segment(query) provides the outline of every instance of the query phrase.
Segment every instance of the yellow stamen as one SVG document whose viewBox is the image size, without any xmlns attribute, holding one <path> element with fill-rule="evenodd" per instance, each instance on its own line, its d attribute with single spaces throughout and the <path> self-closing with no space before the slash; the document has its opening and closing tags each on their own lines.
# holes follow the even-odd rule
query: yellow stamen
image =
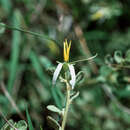
<svg viewBox="0 0 130 130">
<path fill-rule="evenodd" d="M 71 42 L 70 40 L 69 45 L 66 39 L 65 41 L 64 44 L 64 61 L 67 62 L 69 61 L 69 54 L 71 46 Z"/>
</svg>

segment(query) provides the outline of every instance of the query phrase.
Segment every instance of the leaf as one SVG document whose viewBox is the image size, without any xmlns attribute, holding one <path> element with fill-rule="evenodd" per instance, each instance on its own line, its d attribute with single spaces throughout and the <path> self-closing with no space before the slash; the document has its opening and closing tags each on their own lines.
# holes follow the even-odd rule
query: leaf
<svg viewBox="0 0 130 130">
<path fill-rule="evenodd" d="M 130 48 L 126 53 L 125 60 L 128 62 L 130 62 Z"/>
<path fill-rule="evenodd" d="M 71 100 L 71 102 L 76 98 L 79 96 L 79 92 L 78 92 L 72 96 L 70 100 Z"/>
<path fill-rule="evenodd" d="M 113 64 L 114 61 L 112 56 L 109 54 L 105 56 L 105 63 L 108 64 Z"/>
<path fill-rule="evenodd" d="M 34 130 L 30 116 L 28 110 L 28 108 L 26 108 L 26 114 L 28 122 L 29 128 L 29 130 Z"/>
<path fill-rule="evenodd" d="M 124 61 L 121 51 L 115 51 L 114 56 L 115 61 L 118 63 L 122 63 Z"/>
<path fill-rule="evenodd" d="M 4 23 L 0 23 L 0 35 L 4 33 L 5 31 L 5 25 L 4 27 L 5 24 Z"/>
<path fill-rule="evenodd" d="M 62 68 L 63 64 L 64 63 L 59 63 L 53 75 L 52 84 L 55 85 L 57 79 Z"/>
<path fill-rule="evenodd" d="M 19 123 L 16 123 L 15 127 L 19 129 L 17 130 L 27 130 L 27 124 L 24 120 L 20 120 L 20 121 L 17 122 Z"/>
<path fill-rule="evenodd" d="M 7 121 L 9 122 L 4 124 L 4 125 L 0 130 L 10 130 L 8 129 L 12 128 L 9 124 L 9 123 L 13 125 L 14 125 L 14 121 L 11 119 Z"/>
<path fill-rule="evenodd" d="M 57 89 L 55 88 L 57 87 L 49 87 L 52 85 L 51 80 L 44 72 L 41 65 L 39 61 L 39 58 L 34 51 L 31 51 L 30 55 L 30 59 L 35 70 L 37 75 L 41 82 L 43 86 L 44 87 L 45 87 L 49 90 L 53 97 L 55 101 L 57 106 L 58 106 L 60 109 L 62 105 L 61 104 L 60 100 L 56 91 L 56 90 L 59 91 L 61 90 Z"/>
<path fill-rule="evenodd" d="M 62 113 L 60 109 L 53 105 L 49 105 L 48 104 L 47 109 L 53 112 L 55 112 L 61 115 Z"/>
<path fill-rule="evenodd" d="M 16 73 L 18 68 L 18 64 L 20 49 L 21 35 L 19 31 L 13 31 L 12 42 L 12 47 L 10 61 L 9 76 L 8 83 L 8 87 L 9 91 L 11 91 L 14 85 L 14 84 L 16 77 Z M 20 12 L 17 10 L 14 11 L 13 21 L 13 25 L 17 26 L 18 28 L 20 24 Z"/>
<path fill-rule="evenodd" d="M 17 130 L 27 130 L 27 123 L 23 120 L 17 121 L 19 122 L 14 122 L 13 120 L 9 120 L 8 123 L 7 123 L 0 129 L 3 130 L 14 130 L 15 127 Z M 13 125 L 14 128 L 12 128 Z M 10 123 L 10 124 L 9 125 L 9 123 Z M 12 125 L 12 126 L 11 127 L 11 125 Z"/>
<path fill-rule="evenodd" d="M 82 71 L 78 72 L 78 74 L 76 76 L 76 83 L 80 83 L 84 78 L 85 74 L 83 71 Z"/>
<path fill-rule="evenodd" d="M 56 130 L 59 130 L 60 128 L 60 126 L 58 122 L 50 116 L 47 117 L 48 124 Z"/>
</svg>

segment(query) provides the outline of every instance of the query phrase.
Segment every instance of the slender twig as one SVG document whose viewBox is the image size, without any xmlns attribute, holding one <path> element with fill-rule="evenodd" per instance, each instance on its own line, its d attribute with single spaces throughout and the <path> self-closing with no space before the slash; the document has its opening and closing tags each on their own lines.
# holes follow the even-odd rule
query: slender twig
<svg viewBox="0 0 130 130">
<path fill-rule="evenodd" d="M 96 53 L 95 55 L 89 58 L 85 59 L 77 60 L 78 61 L 69 62 L 70 64 L 74 64 L 74 63 L 87 61 L 94 59 L 98 54 Z"/>
<path fill-rule="evenodd" d="M 83 50 L 88 57 L 91 57 L 92 55 L 89 48 L 88 47 L 86 39 L 84 37 L 83 32 L 79 24 L 75 24 L 74 29 L 75 33 L 79 40 L 81 46 Z M 91 68 L 93 72 L 93 73 L 97 74 L 98 73 L 98 69 L 97 66 L 93 60 L 92 60 L 91 65 L 89 61 L 89 63 Z"/>
<path fill-rule="evenodd" d="M 122 105 L 118 100 L 113 94 L 109 87 L 106 85 L 102 85 L 103 90 L 104 90 L 107 95 L 118 107 L 118 108 L 124 112 L 128 113 L 130 116 L 130 109 Z"/>
<path fill-rule="evenodd" d="M 120 69 L 124 68 L 125 69 L 130 69 L 130 65 L 126 65 L 118 64 L 107 64 L 109 65 L 116 68 Z"/>
<path fill-rule="evenodd" d="M 6 89 L 6 88 L 3 82 L 1 82 L 0 85 L 0 87 L 3 92 L 13 107 L 14 109 L 15 107 L 15 109 L 18 113 L 21 118 L 25 120 L 25 118 L 20 111 L 13 99 L 9 93 Z"/>
<path fill-rule="evenodd" d="M 70 100 L 70 84 L 69 86 L 68 82 L 66 82 L 67 90 L 66 104 L 65 111 L 63 116 L 62 127 L 61 125 L 61 130 L 64 130 L 65 129 L 65 125 L 67 120 L 67 118 L 69 107 L 71 101 Z"/>
<path fill-rule="evenodd" d="M 15 30 L 25 33 L 39 37 L 43 38 L 45 40 L 50 41 L 54 41 L 55 43 L 55 41 L 44 34 L 45 35 L 34 32 L 23 29 L 11 26 L 1 23 L 0 22 L 0 26 L 13 30 Z"/>
</svg>

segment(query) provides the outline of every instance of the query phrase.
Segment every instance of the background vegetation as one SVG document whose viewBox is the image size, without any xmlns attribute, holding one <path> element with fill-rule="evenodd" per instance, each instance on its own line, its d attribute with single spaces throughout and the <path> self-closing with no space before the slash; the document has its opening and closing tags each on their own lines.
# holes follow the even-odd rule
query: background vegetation
<svg viewBox="0 0 130 130">
<path fill-rule="evenodd" d="M 70 61 L 87 58 L 98 53 L 98 55 L 93 61 L 77 63 L 75 66 L 76 72 L 83 71 L 84 75 L 81 81 L 76 85 L 75 90 L 81 93 L 71 106 L 71 111 L 70 109 L 66 130 L 130 130 L 130 48 L 130 9 L 129 11 L 130 4 L 129 0 L 73 0 L 12 0 L 0 0 L 0 22 L 8 26 L 4 27 L 0 25 L 0 107 L 1 115 L 4 115 L 8 120 L 11 119 L 17 122 L 24 119 L 26 121 L 29 116 L 30 115 L 34 129 L 38 130 L 40 127 L 44 130 L 52 130 L 51 126 L 48 124 L 46 119 L 47 115 L 51 115 L 61 122 L 57 115 L 49 112 L 46 108 L 46 105 L 53 104 L 60 108 L 65 104 L 64 96 L 64 88 L 62 84 L 58 83 L 54 89 L 51 83 L 52 78 L 52 74 L 51 70 L 57 66 L 56 61 L 63 61 L 63 42 L 65 38 L 72 40 L 72 45 L 70 55 Z M 5 123 L 5 119 L 0 115 L 0 129 Z M 20 28 L 26 30 L 35 32 L 35 33 L 16 31 L 16 28 Z"/>
</svg>

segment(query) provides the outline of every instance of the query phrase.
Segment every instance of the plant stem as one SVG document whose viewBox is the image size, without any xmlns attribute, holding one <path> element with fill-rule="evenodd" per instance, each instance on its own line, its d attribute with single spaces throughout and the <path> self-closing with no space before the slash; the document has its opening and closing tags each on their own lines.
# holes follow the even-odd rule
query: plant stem
<svg viewBox="0 0 130 130">
<path fill-rule="evenodd" d="M 24 29 L 11 26 L 5 24 L 1 24 L 0 22 L 0 26 L 5 27 L 12 30 L 16 30 L 24 33 L 28 33 L 28 34 L 32 35 L 43 38 L 45 40 L 47 40 L 55 42 L 54 40 L 50 38 L 46 35 L 44 34 L 45 35 L 37 33 L 30 31 Z"/>
<path fill-rule="evenodd" d="M 69 108 L 70 102 L 70 87 L 68 83 L 66 83 L 67 87 L 67 91 L 66 104 L 64 115 L 63 114 L 63 119 L 62 123 L 61 130 L 64 130 L 65 129 L 66 119 L 67 121 L 67 116 Z"/>
</svg>

